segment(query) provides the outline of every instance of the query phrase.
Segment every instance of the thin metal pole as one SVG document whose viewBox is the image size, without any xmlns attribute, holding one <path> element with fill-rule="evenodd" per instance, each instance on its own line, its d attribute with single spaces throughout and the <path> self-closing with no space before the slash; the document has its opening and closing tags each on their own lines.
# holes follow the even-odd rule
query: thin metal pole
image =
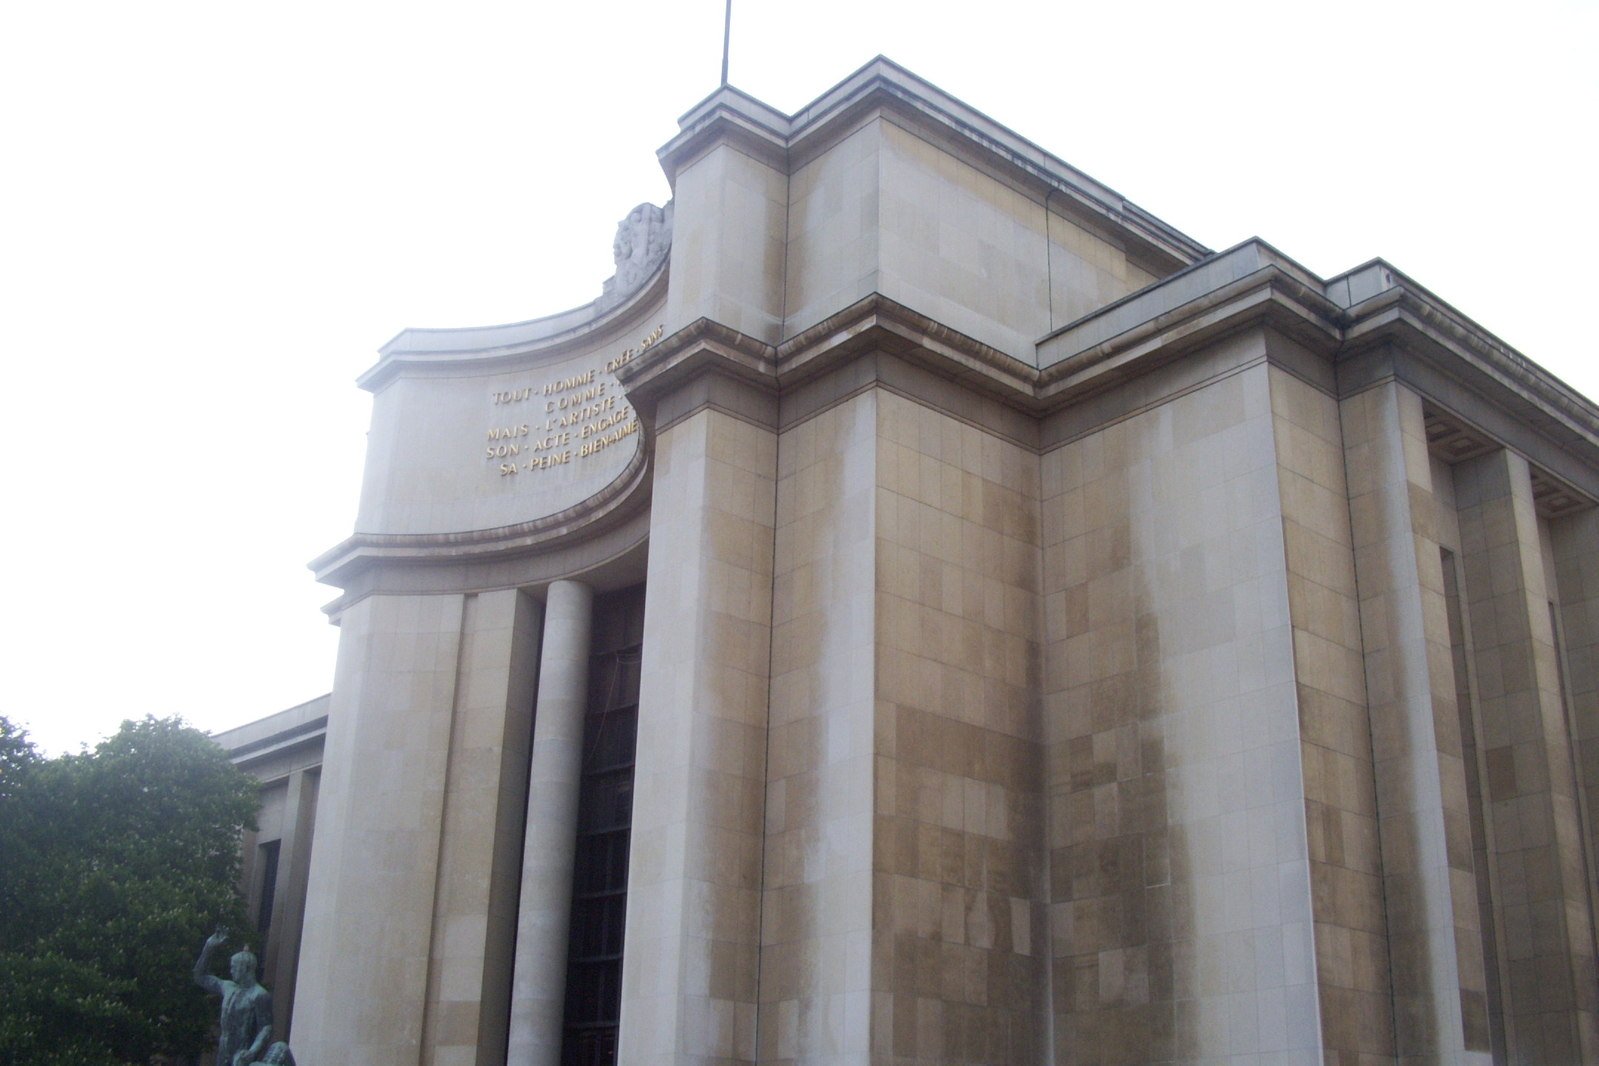
<svg viewBox="0 0 1599 1066">
<path fill-rule="evenodd" d="M 731 9 L 732 0 L 726 0 L 726 4 L 724 24 L 724 46 L 721 71 L 721 85 L 725 87 L 728 83 L 728 70 L 730 35 Z"/>
</svg>

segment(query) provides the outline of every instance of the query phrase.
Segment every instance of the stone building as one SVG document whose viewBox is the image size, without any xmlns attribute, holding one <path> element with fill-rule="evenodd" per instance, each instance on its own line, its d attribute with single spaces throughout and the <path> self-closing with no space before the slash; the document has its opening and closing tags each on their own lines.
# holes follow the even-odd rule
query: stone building
<svg viewBox="0 0 1599 1066">
<path fill-rule="evenodd" d="M 593 305 L 512 326 L 401 332 L 362 380 L 375 402 L 357 532 L 314 563 L 341 631 L 304 904 L 292 1038 L 305 1064 L 531 1064 L 1597 1062 L 1593 806 L 1599 770 L 1599 409 L 1383 260 L 1323 279 L 1258 239 L 1215 253 L 906 70 L 878 58 L 792 116 L 724 87 L 691 110 L 660 154 L 674 200 L 630 213 L 616 239 L 617 275 Z M 304 817 L 305 777 L 277 824 Z"/>
<path fill-rule="evenodd" d="M 260 980 L 273 993 L 274 1029 L 281 1035 L 289 1032 L 320 774 L 329 698 L 325 696 L 212 737 L 240 768 L 254 775 L 261 785 L 261 808 L 257 816 L 258 830 L 244 834 L 242 876 L 248 912 L 261 939 L 257 946 Z"/>
</svg>

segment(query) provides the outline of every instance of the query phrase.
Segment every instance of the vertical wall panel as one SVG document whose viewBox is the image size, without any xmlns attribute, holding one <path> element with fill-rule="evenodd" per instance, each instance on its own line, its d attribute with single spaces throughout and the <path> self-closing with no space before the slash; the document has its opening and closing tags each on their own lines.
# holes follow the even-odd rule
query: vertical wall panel
<svg viewBox="0 0 1599 1066">
<path fill-rule="evenodd" d="M 1272 369 L 1270 380 L 1294 656 L 1321 1026 L 1326 1049 L 1346 1055 L 1392 1056 L 1394 1052 L 1386 918 L 1383 906 L 1381 852 L 1378 839 L 1375 773 L 1367 700 L 1342 430 L 1337 400 L 1284 371 Z"/>
<path fill-rule="evenodd" d="M 1044 696 L 1051 886 L 1050 920 L 1055 1062 L 1204 1060 L 1320 1063 L 1321 1039 L 1292 630 L 1270 390 L 1264 362 L 1252 365 L 1045 454 L 1043 465 L 1046 661 Z"/>
<path fill-rule="evenodd" d="M 868 392 L 784 431 L 779 445 L 771 690 L 761 928 L 759 1057 L 762 1064 L 867 1062 L 874 1015 L 870 1012 L 873 868 L 873 719 L 876 655 L 874 586 L 876 513 L 875 502 L 877 394 Z"/>
<path fill-rule="evenodd" d="M 1039 684 L 1038 603 L 1039 572 L 1038 459 L 1033 452 L 887 391 L 879 392 L 877 430 L 874 810 L 872 852 L 873 1054 L 921 1063 L 1038 1062 L 1047 1052 L 1045 1033 L 1047 943 L 1044 920 L 1045 861 L 1041 795 L 1042 746 L 1035 694 Z"/>
<path fill-rule="evenodd" d="M 710 408 L 667 429 L 656 441 L 654 499 L 668 503 L 653 509 L 639 716 L 619 1061 L 630 1064 L 750 1062 L 754 1059 L 770 640 L 776 434 Z"/>
<path fill-rule="evenodd" d="M 1465 586 L 1483 724 L 1488 806 L 1498 873 L 1495 906 L 1505 931 L 1508 980 L 1506 1011 L 1513 1062 L 1589 1062 L 1599 1057 L 1599 981 L 1595 975 L 1594 940 L 1577 791 L 1549 606 L 1549 590 L 1527 462 L 1513 453 L 1499 450 L 1456 466 Z"/>
</svg>

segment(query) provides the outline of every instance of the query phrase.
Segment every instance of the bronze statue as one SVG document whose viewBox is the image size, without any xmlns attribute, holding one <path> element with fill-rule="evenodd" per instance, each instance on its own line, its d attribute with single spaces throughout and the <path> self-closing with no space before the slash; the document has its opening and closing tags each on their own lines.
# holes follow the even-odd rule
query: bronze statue
<svg viewBox="0 0 1599 1066">
<path fill-rule="evenodd" d="M 227 940 L 227 929 L 219 928 L 205 943 L 193 971 L 194 981 L 206 990 L 222 996 L 219 1040 L 216 1060 L 217 1066 L 250 1066 L 262 1059 L 271 1036 L 272 1024 L 272 1009 L 270 993 L 256 981 L 256 957 L 246 949 L 235 953 L 230 960 L 231 981 L 218 978 L 208 973 L 212 951 Z M 284 1043 L 278 1062 L 293 1062 Z"/>
</svg>

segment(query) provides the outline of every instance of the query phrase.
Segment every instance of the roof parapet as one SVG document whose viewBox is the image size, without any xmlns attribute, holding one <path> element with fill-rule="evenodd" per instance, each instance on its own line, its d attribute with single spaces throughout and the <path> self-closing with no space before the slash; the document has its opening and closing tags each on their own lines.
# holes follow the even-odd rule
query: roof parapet
<svg viewBox="0 0 1599 1066">
<path fill-rule="evenodd" d="M 787 173 L 804 163 L 834 137 L 846 131 L 856 115 L 883 106 L 937 140 L 958 145 L 1037 190 L 1041 196 L 1059 196 L 1090 217 L 1154 251 L 1176 269 L 1210 255 L 1210 250 L 1049 152 L 880 54 L 789 117 L 731 85 L 720 88 L 680 118 L 680 132 L 657 152 L 664 172 L 674 187 L 678 171 L 721 139 Z"/>
</svg>

